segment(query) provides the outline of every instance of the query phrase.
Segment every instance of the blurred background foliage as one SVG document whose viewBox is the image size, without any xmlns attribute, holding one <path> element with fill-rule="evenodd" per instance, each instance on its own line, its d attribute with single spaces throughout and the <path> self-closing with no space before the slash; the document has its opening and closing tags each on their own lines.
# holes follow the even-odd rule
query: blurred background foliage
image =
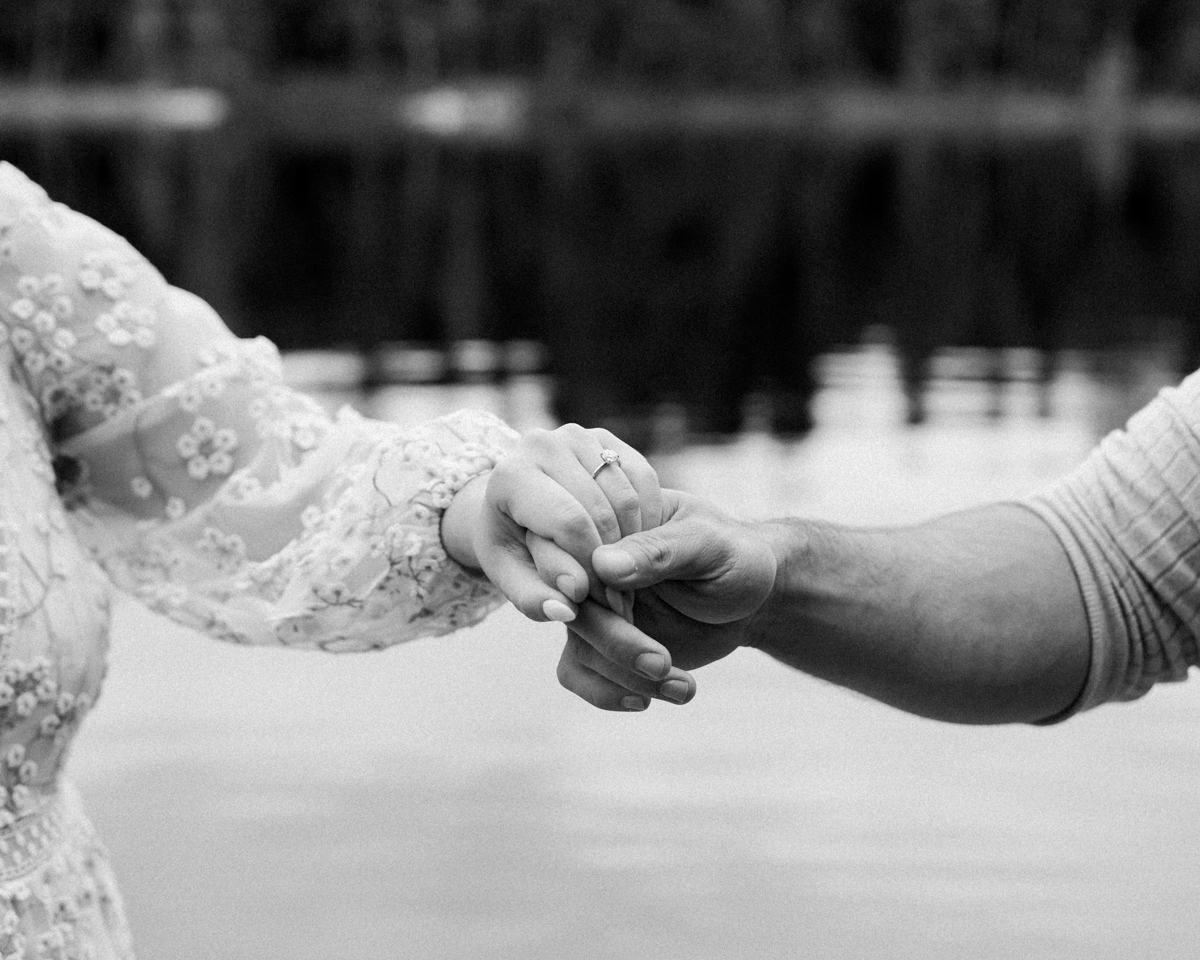
<svg viewBox="0 0 1200 960">
<path fill-rule="evenodd" d="M 923 419 L 922 387 L 940 350 L 975 347 L 982 376 L 1015 376 L 1004 348 L 1025 348 L 1026 374 L 1048 385 L 1064 350 L 1102 352 L 1132 342 L 1166 342 L 1181 372 L 1200 360 L 1200 100 L 1200 7 L 1180 0 L 334 0 L 4 0 L 0 42 L 0 152 L 65 201 L 125 233 L 175 282 L 208 297 L 240 333 L 269 335 L 284 348 L 345 348 L 363 355 L 369 384 L 393 379 L 492 379 L 545 366 L 555 377 L 556 416 L 608 425 L 647 445 L 664 403 L 681 412 L 690 435 L 734 434 L 743 424 L 750 396 L 780 435 L 807 431 L 818 355 L 872 337 L 889 337 L 901 359 L 910 421 Z M 121 111 L 149 91 L 191 91 L 215 108 L 187 117 Z"/>
</svg>

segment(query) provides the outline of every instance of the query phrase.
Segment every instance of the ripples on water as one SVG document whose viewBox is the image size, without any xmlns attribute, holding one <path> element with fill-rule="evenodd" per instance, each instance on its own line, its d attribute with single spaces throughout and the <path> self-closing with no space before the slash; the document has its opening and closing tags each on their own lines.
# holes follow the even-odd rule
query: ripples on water
<svg viewBox="0 0 1200 960">
<path fill-rule="evenodd" d="M 475 631 L 367 657 L 227 649 L 123 605 L 108 690 L 77 751 L 74 768 L 119 864 L 142 956 L 190 958 L 603 958 L 635 955 L 664 960 L 751 958 L 1178 958 L 1195 956 L 1200 830 L 1193 799 L 1200 781 L 1200 709 L 1194 688 L 1159 689 L 1139 704 L 1107 708 L 1053 729 L 968 729 L 917 720 L 798 675 L 748 651 L 701 671 L 698 699 L 683 709 L 660 704 L 636 717 L 599 714 L 559 689 L 553 676 L 562 632 L 504 610 Z M 1054 418 L 1039 419 L 1033 384 L 1017 381 L 1004 390 L 998 419 L 988 386 L 952 378 L 934 381 L 927 425 L 905 430 L 891 355 L 875 347 L 829 358 L 815 403 L 817 429 L 802 443 L 784 444 L 752 431 L 731 444 L 682 448 L 655 458 L 663 478 L 745 514 L 805 513 L 848 522 L 900 522 L 987 499 L 1020 495 L 1071 468 L 1095 440 L 1171 375 L 1151 357 L 1119 365 L 1121 377 L 1097 377 L 1086 358 L 1066 358 L 1053 386 Z M 415 422 L 462 405 L 487 405 L 523 428 L 550 422 L 545 384 L 533 379 L 495 388 L 398 388 L 358 402 L 378 414 Z"/>
</svg>

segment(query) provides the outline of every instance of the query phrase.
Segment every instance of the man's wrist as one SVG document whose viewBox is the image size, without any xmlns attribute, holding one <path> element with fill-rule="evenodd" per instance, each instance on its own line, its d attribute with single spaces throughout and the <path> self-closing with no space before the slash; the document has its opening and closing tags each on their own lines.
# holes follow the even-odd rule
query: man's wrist
<svg viewBox="0 0 1200 960">
<path fill-rule="evenodd" d="M 742 645 L 770 652 L 777 649 L 782 637 L 794 632 L 787 625 L 794 620 L 794 605 L 798 594 L 797 577 L 805 565 L 804 556 L 810 549 L 812 537 L 812 525 L 806 521 L 791 519 L 759 521 L 754 525 L 755 532 L 772 553 L 775 563 L 775 576 L 769 594 L 749 620 Z"/>
</svg>

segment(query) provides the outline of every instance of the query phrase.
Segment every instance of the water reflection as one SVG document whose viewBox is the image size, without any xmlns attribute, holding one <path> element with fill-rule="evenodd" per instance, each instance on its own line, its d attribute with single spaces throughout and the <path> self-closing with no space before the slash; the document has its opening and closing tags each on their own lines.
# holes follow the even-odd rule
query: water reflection
<svg viewBox="0 0 1200 960">
<path fill-rule="evenodd" d="M 988 420 L 1026 429 L 1061 429 L 1065 423 L 1080 428 L 1094 440 L 1118 427 L 1158 391 L 1180 379 L 1181 349 L 1179 342 L 1165 340 L 1100 349 L 1056 351 L 1049 357 L 1031 348 L 942 347 L 932 352 L 924 365 L 920 387 L 921 422 L 975 426 Z M 663 399 L 621 406 L 619 412 L 578 410 L 582 424 L 607 424 L 660 459 L 697 445 L 730 443 L 739 437 L 769 435 L 785 443 L 807 437 L 813 429 L 887 432 L 912 421 L 910 367 L 889 327 L 867 329 L 861 344 L 815 355 L 810 368 L 811 392 L 804 398 L 804 430 L 782 432 L 771 412 L 776 398 L 767 390 L 750 390 L 728 413 L 726 430 L 701 431 L 680 403 Z M 541 364 L 542 352 L 536 343 L 516 342 L 508 350 L 520 358 L 505 369 L 503 345 L 475 340 L 465 345 L 474 353 L 474 375 L 457 384 L 429 384 L 450 366 L 463 363 L 437 350 L 400 348 L 375 352 L 374 363 L 411 381 L 404 383 L 370 381 L 362 355 L 353 352 L 291 351 L 284 355 L 289 382 L 324 397 L 330 408 L 348 402 L 370 415 L 415 424 L 449 407 L 479 406 L 493 411 L 520 430 L 561 424 L 561 393 L 572 390 L 572 381 L 551 375 Z"/>
<path fill-rule="evenodd" d="M 209 298 L 243 334 L 266 334 L 287 349 L 341 349 L 358 352 L 371 385 L 424 380 L 471 382 L 527 372 L 521 345 L 536 344 L 557 384 L 550 401 L 556 419 L 601 422 L 643 448 L 656 445 L 664 409 L 693 438 L 728 438 L 763 424 L 783 438 L 808 432 L 824 355 L 884 340 L 895 352 L 906 399 L 902 419 L 918 424 L 931 414 L 929 385 L 963 357 L 998 389 L 1015 378 L 1040 384 L 1040 411 L 1050 414 L 1058 362 L 1082 352 L 1102 377 L 1119 378 L 1121 361 L 1102 371 L 1105 350 L 1162 352 L 1180 374 L 1200 362 L 1200 234 L 1194 158 L 1187 150 L 1153 142 L 1128 146 L 1117 181 L 1104 180 L 1078 144 L 1053 138 L 1011 144 L 972 137 L 955 141 L 909 134 L 886 142 L 825 137 L 634 135 L 611 137 L 544 116 L 522 142 L 501 147 L 414 140 L 348 147 L 238 137 L 230 130 L 211 140 L 158 139 L 146 144 L 135 134 L 65 134 L 53 141 L 6 136 L 0 150 L 62 198 L 127 234 L 174 281 Z M 395 359 L 416 355 L 400 344 L 440 358 L 433 372 Z"/>
</svg>

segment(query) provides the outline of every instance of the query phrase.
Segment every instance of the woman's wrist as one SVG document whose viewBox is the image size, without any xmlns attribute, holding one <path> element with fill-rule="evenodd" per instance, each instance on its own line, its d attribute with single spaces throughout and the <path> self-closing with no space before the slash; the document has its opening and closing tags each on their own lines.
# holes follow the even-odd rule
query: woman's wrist
<svg viewBox="0 0 1200 960">
<path fill-rule="evenodd" d="M 441 521 L 441 537 L 443 546 L 448 556 L 463 567 L 477 571 L 482 568 L 475 550 L 474 535 L 482 521 L 488 480 L 491 475 L 489 471 L 471 479 L 458 491 L 444 512 Z"/>
</svg>

